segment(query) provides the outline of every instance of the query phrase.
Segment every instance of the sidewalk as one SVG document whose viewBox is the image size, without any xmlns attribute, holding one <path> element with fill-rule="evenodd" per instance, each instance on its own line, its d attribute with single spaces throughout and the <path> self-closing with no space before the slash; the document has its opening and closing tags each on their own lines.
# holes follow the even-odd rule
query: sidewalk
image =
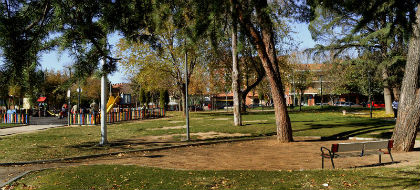
<svg viewBox="0 0 420 190">
<path fill-rule="evenodd" d="M 31 125 L 23 126 L 8 128 L 0 129 L 0 136 L 6 136 L 16 134 L 28 133 L 36 131 L 41 130 L 58 127 L 65 126 L 63 125 L 58 124 L 54 124 L 52 125 Z"/>
</svg>

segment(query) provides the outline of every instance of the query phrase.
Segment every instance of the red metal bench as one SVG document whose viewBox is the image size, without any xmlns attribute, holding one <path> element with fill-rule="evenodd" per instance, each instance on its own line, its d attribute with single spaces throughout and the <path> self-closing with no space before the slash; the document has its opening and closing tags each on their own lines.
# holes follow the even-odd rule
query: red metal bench
<svg viewBox="0 0 420 190">
<path fill-rule="evenodd" d="M 391 153 L 391 149 L 393 146 L 393 140 L 384 140 L 380 141 L 370 141 L 364 142 L 344 143 L 332 144 L 331 149 L 325 147 L 321 147 L 322 167 L 324 169 L 324 158 L 331 159 L 332 167 L 335 168 L 333 160 L 335 158 L 344 156 L 358 156 L 362 157 L 366 155 L 371 152 L 379 155 L 379 164 L 383 163 L 382 162 L 381 157 L 382 154 L 389 154 L 393 164 L 394 161 Z"/>
</svg>

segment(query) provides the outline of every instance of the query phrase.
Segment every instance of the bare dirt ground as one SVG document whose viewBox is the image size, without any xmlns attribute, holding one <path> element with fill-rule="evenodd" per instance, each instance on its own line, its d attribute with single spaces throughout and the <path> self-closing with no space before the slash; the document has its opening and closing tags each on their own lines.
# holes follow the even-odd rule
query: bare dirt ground
<svg viewBox="0 0 420 190">
<path fill-rule="evenodd" d="M 321 168 L 320 146 L 324 146 L 330 148 L 331 144 L 350 141 L 304 141 L 304 139 L 297 139 L 297 142 L 283 144 L 278 142 L 274 137 L 268 139 L 228 143 L 190 147 L 143 153 L 144 152 L 106 157 L 93 160 L 82 161 L 86 164 L 128 164 L 166 168 L 202 170 L 296 170 L 317 169 Z M 371 155 L 362 157 L 346 157 L 334 159 L 335 164 L 337 168 L 346 168 L 371 166 L 378 163 L 378 155 Z M 407 153 L 403 152 L 392 152 L 396 164 L 387 165 L 387 167 L 396 167 L 404 165 L 418 164 L 420 160 L 420 150 Z M 391 163 L 389 155 L 382 155 L 382 163 Z M 331 164 L 329 160 L 325 161 L 326 168 L 331 168 Z"/>
<path fill-rule="evenodd" d="M 5 180 L 10 179 L 24 171 L 36 169 L 70 166 L 98 164 L 114 164 L 135 165 L 176 169 L 203 170 L 296 170 L 321 169 L 320 147 L 323 146 L 330 148 L 333 143 L 348 142 L 351 140 L 339 141 L 317 141 L 300 138 L 295 138 L 296 142 L 290 143 L 278 143 L 274 137 L 266 139 L 198 146 L 194 146 L 149 152 L 142 152 L 126 154 L 69 162 L 7 167 L 0 167 L 0 179 Z M 333 159 L 337 168 L 370 167 L 368 166 L 381 167 L 399 167 L 418 164 L 420 161 L 420 150 L 410 152 L 392 152 L 394 159 L 396 163 L 390 164 L 391 160 L 389 155 L 382 155 L 382 161 L 386 165 L 377 166 L 378 160 L 378 155 L 373 155 L 361 157 L 348 157 Z M 329 159 L 325 161 L 326 168 L 332 168 Z"/>
</svg>

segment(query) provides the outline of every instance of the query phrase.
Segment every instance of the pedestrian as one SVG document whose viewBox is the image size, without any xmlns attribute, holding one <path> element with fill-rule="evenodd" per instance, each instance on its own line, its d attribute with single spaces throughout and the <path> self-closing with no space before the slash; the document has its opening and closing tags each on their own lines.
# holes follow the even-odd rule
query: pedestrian
<svg viewBox="0 0 420 190">
<path fill-rule="evenodd" d="M 95 101 L 93 101 L 90 105 L 91 110 L 93 115 L 95 115 L 98 111 L 99 107 L 98 109 L 98 103 L 97 105 Z"/>
<path fill-rule="evenodd" d="M 394 119 L 396 120 L 397 119 L 398 107 L 399 103 L 397 98 L 392 102 L 392 106 L 394 113 Z"/>
<path fill-rule="evenodd" d="M 76 114 L 78 111 L 78 106 L 76 105 L 74 105 L 71 110 L 72 114 Z"/>
</svg>

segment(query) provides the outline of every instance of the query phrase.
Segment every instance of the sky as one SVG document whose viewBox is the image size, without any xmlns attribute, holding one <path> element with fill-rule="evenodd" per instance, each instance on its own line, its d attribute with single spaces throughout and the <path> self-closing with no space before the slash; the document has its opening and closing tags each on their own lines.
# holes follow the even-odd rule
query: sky
<svg viewBox="0 0 420 190">
<path fill-rule="evenodd" d="M 67 52 L 62 52 L 64 53 L 59 54 L 57 50 L 54 50 L 43 54 L 40 58 L 40 62 L 43 70 L 47 69 L 50 70 L 64 70 L 66 65 L 67 66 L 71 65 L 73 61 Z M 300 42 L 299 45 L 298 50 L 303 50 L 314 47 L 316 43 L 312 39 L 310 33 L 308 29 L 308 24 L 302 23 L 294 23 L 292 26 L 296 33 L 292 35 L 296 42 Z M 119 83 L 128 82 L 127 78 L 123 77 L 125 76 L 124 71 L 123 71 L 117 64 L 118 70 L 107 77 L 113 83 Z M 121 37 L 118 33 L 114 33 L 109 36 L 109 42 L 113 47 L 115 47 Z M 115 48 L 113 48 L 112 51 L 115 51 Z"/>
</svg>

